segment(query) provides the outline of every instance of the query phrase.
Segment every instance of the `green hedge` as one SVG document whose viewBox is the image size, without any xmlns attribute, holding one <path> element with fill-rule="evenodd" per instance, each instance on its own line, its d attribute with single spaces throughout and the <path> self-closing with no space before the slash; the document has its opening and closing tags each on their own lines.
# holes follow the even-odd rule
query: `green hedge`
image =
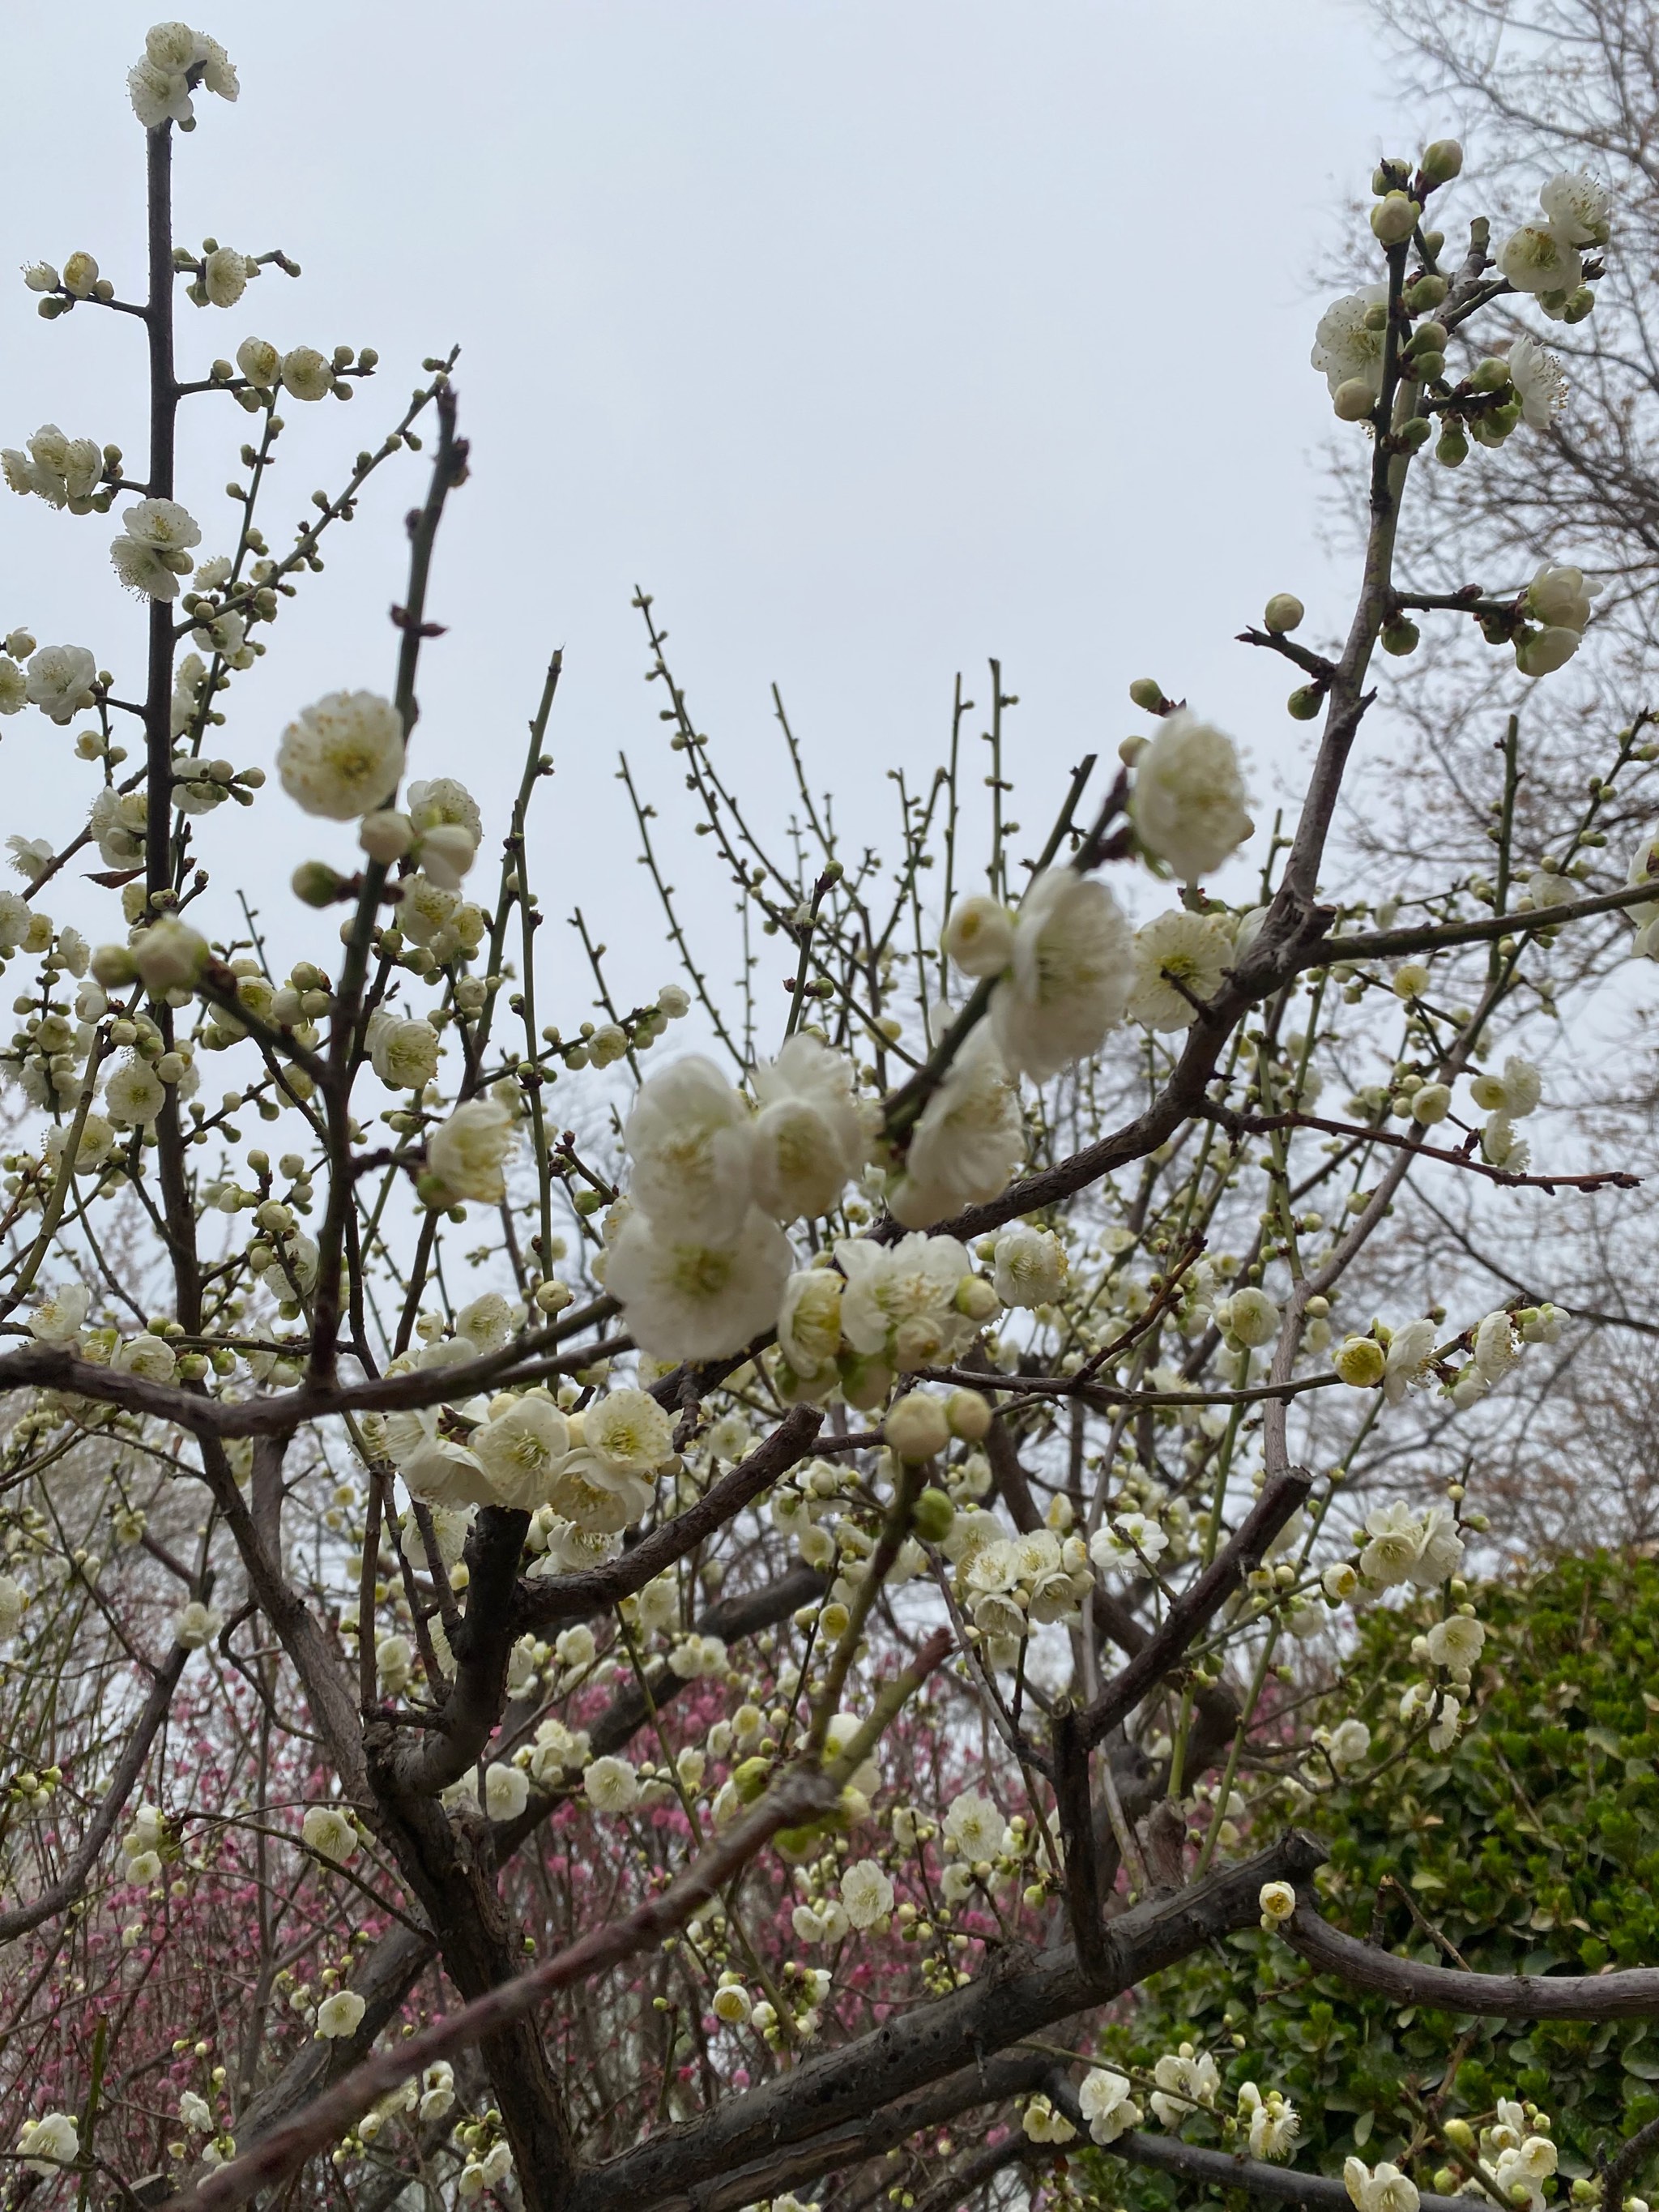
<svg viewBox="0 0 1659 2212">
<path fill-rule="evenodd" d="M 1333 1854 L 1320 1888 L 1326 1916 L 1353 1935 L 1369 1936 L 1379 1881 L 1393 1875 L 1474 1969 L 1492 1973 L 1659 1965 L 1659 1563 L 1600 1555 L 1563 1560 L 1518 1584 L 1491 1584 L 1474 1594 L 1489 1635 L 1477 1680 L 1479 1716 L 1449 1756 L 1393 1758 L 1407 1736 L 1395 1712 L 1402 1687 L 1422 1674 L 1409 1644 L 1438 1613 L 1429 1602 L 1369 1614 L 1350 1679 L 1376 1685 L 1364 1704 L 1333 1698 L 1329 1722 L 1357 1710 L 1372 1729 L 1370 1769 L 1302 1815 Z M 1612 2144 L 1659 2112 L 1659 2022 L 1527 2026 L 1394 2007 L 1316 1978 L 1281 1942 L 1253 1931 L 1218 1945 L 1150 1984 L 1133 2017 L 1106 2030 L 1105 2055 L 1146 2068 L 1183 2039 L 1212 2051 L 1224 2075 L 1223 2109 L 1232 2112 L 1242 2081 L 1282 2091 L 1300 2108 L 1304 2136 L 1295 2163 L 1337 2172 L 1346 2154 L 1399 2158 L 1413 2131 L 1410 2098 L 1434 2094 L 1455 2067 L 1443 2115 L 1480 2118 L 1502 2097 L 1534 2100 L 1553 2119 L 1564 2178 L 1589 2173 Z M 1169 2205 L 1176 2188 L 1160 2177 L 1095 2155 L 1087 2160 L 1101 2198 L 1133 2206 Z M 1448 1963 L 1395 1895 L 1386 1902 L 1387 1942 L 1425 1962 Z M 1432 2148 L 1413 2161 L 1413 2178 L 1426 2189 L 1444 2154 Z M 1222 2141 L 1219 2124 L 1203 2115 L 1186 2125 L 1191 2141 Z"/>
</svg>

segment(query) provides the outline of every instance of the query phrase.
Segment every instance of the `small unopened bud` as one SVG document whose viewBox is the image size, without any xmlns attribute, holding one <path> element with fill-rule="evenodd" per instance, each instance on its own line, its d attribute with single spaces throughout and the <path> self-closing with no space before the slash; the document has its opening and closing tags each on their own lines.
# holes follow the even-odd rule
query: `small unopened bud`
<svg viewBox="0 0 1659 2212">
<path fill-rule="evenodd" d="M 952 1391 L 945 1401 L 946 1419 L 952 1435 L 963 1442 L 976 1443 L 982 1439 L 989 1430 L 994 1418 L 994 1410 L 988 1399 L 979 1391 L 961 1387 Z"/>
<path fill-rule="evenodd" d="M 1154 679 L 1148 678 L 1133 680 L 1129 686 L 1129 696 L 1133 703 L 1149 712 L 1156 712 L 1165 703 L 1161 685 Z"/>
<path fill-rule="evenodd" d="M 1426 180 L 1436 185 L 1447 184 L 1460 175 L 1463 164 L 1463 151 L 1460 143 L 1453 138 L 1433 141 L 1425 150 L 1421 162 L 1421 173 Z"/>
<path fill-rule="evenodd" d="M 343 894 L 343 880 L 337 872 L 322 860 L 311 860 L 301 864 L 293 873 L 290 884 L 295 896 L 308 905 L 320 909 L 335 902 Z"/>
<path fill-rule="evenodd" d="M 1287 698 L 1287 710 L 1293 719 L 1305 721 L 1316 719 L 1321 711 L 1323 696 L 1319 687 L 1313 685 L 1298 686 Z"/>
<path fill-rule="evenodd" d="M 933 1459 L 945 1449 L 950 1439 L 950 1430 L 943 1400 L 921 1389 L 908 1393 L 890 1408 L 884 1423 L 884 1435 L 889 1445 L 901 1459 L 914 1464 Z"/>
<path fill-rule="evenodd" d="M 926 1542 L 939 1543 L 949 1534 L 955 1517 L 955 1508 L 948 1495 L 938 1488 L 930 1486 L 923 1491 L 916 1501 L 913 1518 L 915 1534 Z"/>
<path fill-rule="evenodd" d="M 1394 191 L 1389 192 L 1373 207 L 1370 219 L 1373 233 L 1383 246 L 1395 245 L 1409 239 L 1422 211 L 1417 203 L 1403 191 Z"/>
<path fill-rule="evenodd" d="M 1267 603 L 1264 611 L 1264 625 L 1271 634 L 1279 635 L 1293 632 L 1300 626 L 1305 617 L 1304 605 L 1293 593 L 1281 592 L 1273 595 Z"/>
<path fill-rule="evenodd" d="M 1350 422 L 1364 420 L 1371 415 L 1378 402 L 1369 384 L 1364 378 L 1351 378 L 1340 384 L 1334 397 L 1334 410 L 1339 419 Z"/>
</svg>

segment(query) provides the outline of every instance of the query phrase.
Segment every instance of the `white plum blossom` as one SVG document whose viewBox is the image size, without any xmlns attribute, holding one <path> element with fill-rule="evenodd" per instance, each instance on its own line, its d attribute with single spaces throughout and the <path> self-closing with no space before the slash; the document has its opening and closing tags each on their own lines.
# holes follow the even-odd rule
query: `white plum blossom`
<svg viewBox="0 0 1659 2212">
<path fill-rule="evenodd" d="M 325 1997 L 318 2007 L 315 2018 L 315 2035 L 321 2039 L 341 2040 L 355 2036 L 366 2012 L 366 2001 L 361 1994 L 346 1989 Z"/>
<path fill-rule="evenodd" d="M 1124 1571 L 1142 1574 L 1155 1567 L 1169 1543 L 1168 1534 L 1151 1516 L 1133 1510 L 1117 1513 L 1090 1539 L 1089 1555 L 1102 1571 Z"/>
<path fill-rule="evenodd" d="M 277 753 L 278 773 L 284 791 L 307 813 L 342 821 L 356 818 L 386 804 L 402 774 L 405 746 L 402 717 L 391 702 L 374 693 L 360 690 L 332 692 L 302 711 L 283 733 Z"/>
<path fill-rule="evenodd" d="M 94 704 L 94 689 L 97 677 L 97 663 L 89 649 L 71 646 L 42 647 L 28 659 L 27 668 L 27 698 L 58 725 L 66 725 L 75 714 Z"/>
<path fill-rule="evenodd" d="M 33 2173 L 50 2179 L 80 2157 L 80 2142 L 77 2123 L 70 2114 L 50 2111 L 37 2120 L 27 2121 L 19 2136 L 17 2148 Z"/>
<path fill-rule="evenodd" d="M 1232 955 L 1228 939 L 1219 925 L 1209 917 L 1177 908 L 1160 915 L 1136 932 L 1133 941 L 1133 984 L 1127 1004 L 1129 1018 L 1161 1033 L 1188 1028 L 1196 1017 L 1196 1002 L 1208 1002 L 1218 988 Z"/>
<path fill-rule="evenodd" d="M 942 1828 L 963 1858 L 975 1863 L 994 1856 L 1000 1849 L 1006 1825 L 1003 1814 L 991 1800 L 976 1792 L 964 1792 L 957 1796 L 947 1809 Z"/>
<path fill-rule="evenodd" d="M 417 1018 L 401 1019 L 387 1012 L 378 1012 L 369 1022 L 368 1037 L 371 1062 L 376 1075 L 390 1088 L 399 1091 L 422 1090 L 436 1073 L 440 1047 L 438 1035 L 427 1020 Z"/>
<path fill-rule="evenodd" d="M 1466 1674 L 1480 1661 L 1486 1635 L 1484 1625 L 1472 1616 L 1459 1613 L 1449 1615 L 1431 1627 L 1425 1640 L 1430 1661 L 1436 1666 Z"/>
<path fill-rule="evenodd" d="M 629 1190 L 635 1205 L 661 1230 L 684 1233 L 690 1241 L 718 1240 L 739 1227 L 753 1201 L 752 1168 L 753 1131 L 745 1102 L 719 1069 L 704 1057 L 691 1055 L 653 1073 L 640 1086 L 623 1133 L 632 1169 Z"/>
<path fill-rule="evenodd" d="M 854 1073 L 844 1056 L 832 1052 L 815 1037 L 800 1032 L 787 1041 L 775 1060 L 756 1068 L 752 1083 L 760 1108 L 750 1135 L 753 1198 L 763 1209 L 782 1223 L 823 1213 L 836 1204 L 846 1184 L 863 1166 L 866 1137 L 854 1091 Z"/>
<path fill-rule="evenodd" d="M 1498 271 L 1519 292 L 1537 295 L 1571 293 L 1583 280 L 1583 261 L 1577 250 L 1553 224 L 1524 224 L 1506 237 L 1493 257 Z"/>
<path fill-rule="evenodd" d="M 1437 1330 L 1432 1320 L 1419 1318 L 1409 1322 L 1395 1332 L 1389 1342 L 1382 1381 L 1383 1395 L 1389 1404 L 1401 1404 L 1413 1385 L 1428 1379 L 1428 1363 L 1437 1345 Z"/>
<path fill-rule="evenodd" d="M 1095 2066 L 1086 2074 L 1078 2090 L 1079 2104 L 1093 2142 L 1108 2146 L 1125 2133 L 1139 2126 L 1144 2116 L 1140 2108 L 1133 2100 L 1129 2081 L 1112 2069 Z"/>
<path fill-rule="evenodd" d="M 1149 2100 L 1153 2112 L 1164 2128 L 1177 2131 L 1196 2106 L 1212 2107 L 1219 2087 L 1219 2075 L 1213 2058 L 1207 2053 L 1196 2053 L 1192 2044 L 1182 2044 L 1176 2053 L 1166 2053 L 1158 2058 L 1153 2069 L 1157 2089 Z"/>
<path fill-rule="evenodd" d="M 1514 340 L 1506 356 L 1511 384 L 1522 409 L 1522 419 L 1533 429 L 1546 430 L 1565 405 L 1567 386 L 1559 361 L 1526 333 Z"/>
<path fill-rule="evenodd" d="M 1325 375 L 1333 398 L 1342 385 L 1356 380 L 1368 386 L 1374 397 L 1381 395 L 1386 334 L 1387 286 L 1373 285 L 1338 300 L 1326 310 L 1318 325 L 1310 359 L 1313 367 Z M 1383 314 L 1373 318 L 1373 309 L 1382 308 Z"/>
<path fill-rule="evenodd" d="M 620 1758 L 608 1755 L 589 1763 L 582 1771 L 583 1791 L 595 1811 L 610 1814 L 631 1810 L 639 1802 L 640 1787 L 636 1772 L 631 1765 Z"/>
<path fill-rule="evenodd" d="M 505 1821 L 517 1819 L 524 1811 L 528 1800 L 530 1784 L 528 1775 L 517 1765 L 495 1760 L 487 1766 L 485 1773 L 485 1812 L 491 1820 Z"/>
<path fill-rule="evenodd" d="M 1133 957 L 1130 927 L 1107 886 L 1066 868 L 1049 868 L 1032 879 L 1016 918 L 1012 961 L 993 990 L 990 1018 L 1007 1067 L 1040 1082 L 1097 1052 L 1108 1032 L 1123 1019 L 1130 986 Z"/>
<path fill-rule="evenodd" d="M 653 1358 L 668 1360 L 715 1358 L 738 1352 L 775 1322 L 793 1262 L 791 1247 L 775 1221 L 752 1205 L 734 1227 L 718 1236 L 689 1228 L 658 1228 L 653 1220 L 636 1212 L 626 1221 L 607 1255 L 606 1288 L 624 1307 L 628 1328 L 640 1346 Z"/>
<path fill-rule="evenodd" d="M 1264 2099 L 1255 2082 L 1242 2083 L 1238 2094 L 1239 2118 L 1245 2124 L 1249 2156 L 1272 2162 L 1289 2158 L 1301 2134 L 1300 2114 L 1278 2091 L 1270 2091 Z"/>
<path fill-rule="evenodd" d="M 1374 2169 L 1367 2167 L 1358 2158 L 1350 2155 L 1344 2166 L 1344 2184 L 1357 2212 L 1418 2212 L 1419 2196 L 1415 2185 L 1401 2170 L 1389 2161 L 1380 2161 Z"/>
<path fill-rule="evenodd" d="M 1540 189 L 1539 204 L 1553 229 L 1574 246 L 1606 244 L 1609 235 L 1612 196 L 1607 185 L 1587 171 L 1558 173 Z"/>
<path fill-rule="evenodd" d="M 1216 870 L 1252 834 L 1254 824 L 1244 806 L 1244 791 L 1236 749 L 1231 738 L 1182 708 L 1161 718 L 1158 731 L 1137 763 L 1128 810 L 1138 836 L 1151 852 L 1167 863 L 1179 879 L 1190 883 Z"/>
<path fill-rule="evenodd" d="M 1485 1113 L 1501 1112 L 1513 1120 L 1523 1118 L 1535 1110 L 1541 1100 L 1542 1078 L 1537 1067 L 1520 1055 L 1510 1054 L 1506 1058 L 1502 1076 L 1488 1073 L 1474 1077 L 1470 1090 L 1474 1104 Z"/>
<path fill-rule="evenodd" d="M 90 1289 L 85 1282 L 77 1281 L 60 1285 L 46 1292 L 28 1318 L 29 1332 L 40 1341 L 56 1344 L 68 1344 L 76 1342 L 90 1307 Z"/>
<path fill-rule="evenodd" d="M 877 1862 L 865 1859 L 850 1864 L 841 1876 L 839 1887 L 842 1907 L 850 1927 L 860 1930 L 871 1929 L 893 1910 L 894 1891 L 890 1879 Z"/>
<path fill-rule="evenodd" d="M 110 556 L 122 583 L 142 597 L 170 601 L 178 596 L 180 576 L 189 574 L 193 565 L 186 549 L 201 543 L 201 530 L 194 519 L 180 503 L 166 498 L 143 498 L 125 510 L 123 518 L 124 534 L 112 542 Z"/>
<path fill-rule="evenodd" d="M 175 1641 L 184 1650 L 191 1650 L 202 1648 L 216 1637 L 223 1625 L 222 1616 L 202 1601 L 193 1599 L 177 1613 L 173 1624 Z"/>
<path fill-rule="evenodd" d="M 992 1025 L 981 1022 L 959 1048 L 915 1122 L 902 1173 L 888 1194 L 889 1209 L 902 1225 L 925 1229 L 971 1204 L 987 1203 L 1002 1194 L 1025 1156 L 1026 1138 L 1017 1079 L 1006 1066 Z"/>
<path fill-rule="evenodd" d="M 309 1849 L 335 1863 L 343 1864 L 355 1856 L 360 1843 L 354 1824 L 341 1806 L 319 1802 L 307 1808 L 301 1826 L 302 1840 Z"/>
<path fill-rule="evenodd" d="M 793 1273 L 785 1285 L 776 1324 L 780 1346 L 794 1373 L 806 1382 L 826 1376 L 833 1379 L 841 1341 L 842 1280 L 830 1268 L 814 1267 Z"/>
<path fill-rule="evenodd" d="M 517 1125 L 510 1110 L 492 1098 L 477 1098 L 463 1102 L 427 1139 L 427 1168 L 439 1188 L 428 1202 L 446 1206 L 467 1201 L 495 1205 L 505 1195 L 505 1168 L 517 1143 Z"/>
<path fill-rule="evenodd" d="M 1016 1223 L 999 1232 L 993 1249 L 993 1280 L 998 1297 L 1006 1306 L 1033 1308 L 1051 1303 L 1060 1296 L 1067 1279 L 1068 1264 L 1065 1249 L 1053 1232 L 1041 1230 L 1029 1223 Z"/>
<path fill-rule="evenodd" d="M 488 1474 L 497 1503 L 527 1510 L 550 1502 L 555 1479 L 570 1449 L 568 1424 L 550 1399 L 532 1394 L 517 1400 L 507 1411 L 473 1430 L 470 1441 L 471 1452 Z"/>
</svg>

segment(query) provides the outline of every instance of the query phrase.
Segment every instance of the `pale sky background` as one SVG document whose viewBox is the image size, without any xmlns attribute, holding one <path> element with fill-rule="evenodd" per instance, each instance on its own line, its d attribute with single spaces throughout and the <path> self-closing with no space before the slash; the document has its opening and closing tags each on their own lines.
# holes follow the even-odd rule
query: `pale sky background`
<svg viewBox="0 0 1659 2212">
<path fill-rule="evenodd" d="M 689 832 L 631 591 L 652 590 L 697 720 L 763 819 L 783 811 L 770 680 L 846 817 L 887 827 L 893 764 L 926 775 L 946 736 L 954 672 L 984 701 L 988 653 L 1019 698 L 1010 752 L 1031 850 L 1077 757 L 1142 726 L 1124 687 L 1152 672 L 1241 739 L 1262 819 L 1309 739 L 1282 712 L 1288 671 L 1230 640 L 1277 588 L 1299 592 L 1319 639 L 1341 625 L 1352 580 L 1317 534 L 1328 398 L 1306 356 L 1319 307 L 1308 272 L 1386 141 L 1433 137 L 1444 118 L 1402 131 L 1364 8 L 1322 0 L 1248 9 L 1235 0 L 484 0 L 469 8 L 293 0 L 280 11 L 191 0 L 241 70 L 237 107 L 198 94 L 199 128 L 176 148 L 179 236 L 290 252 L 304 280 L 267 271 L 234 311 L 181 309 L 181 362 L 192 373 L 253 331 L 283 343 L 374 343 L 384 367 L 349 407 L 290 404 L 269 538 L 398 416 L 425 353 L 463 344 L 456 380 L 474 467 L 441 537 L 429 611 L 450 632 L 427 650 L 414 772 L 462 775 L 498 836 L 548 652 L 567 652 L 534 864 L 556 951 L 577 899 L 613 948 L 620 997 L 651 993 L 672 975 L 612 769 L 623 746 L 665 816 L 662 837 L 687 906 L 728 904 L 713 857 Z M 124 90 L 155 0 L 11 0 L 6 57 L 14 82 L 58 88 L 10 116 L 0 268 L 89 247 L 125 296 L 141 295 L 143 143 Z M 285 719 L 327 689 L 391 686 L 405 512 L 424 489 L 424 465 L 406 458 L 382 476 L 237 690 L 225 753 L 269 766 Z M 47 326 L 20 283 L 0 295 L 0 442 L 18 443 L 43 420 L 143 453 L 139 326 L 88 308 Z M 142 680 L 141 619 L 106 566 L 112 525 L 3 495 L 3 624 L 92 647 L 131 696 Z M 350 832 L 302 817 L 272 785 L 252 817 L 222 810 L 203 827 L 218 888 L 204 919 L 223 927 L 240 882 L 291 951 L 301 949 L 287 873 L 312 852 L 349 864 Z M 3 724 L 4 830 L 61 837 L 83 820 L 94 776 L 33 710 Z M 229 542 L 226 482 L 251 418 L 213 396 L 187 403 L 180 491 L 204 526 L 204 552 Z M 568 1024 L 588 1012 L 586 974 L 572 966 L 546 1012 Z M 61 917 L 81 909 L 85 887 L 46 902 Z"/>
</svg>

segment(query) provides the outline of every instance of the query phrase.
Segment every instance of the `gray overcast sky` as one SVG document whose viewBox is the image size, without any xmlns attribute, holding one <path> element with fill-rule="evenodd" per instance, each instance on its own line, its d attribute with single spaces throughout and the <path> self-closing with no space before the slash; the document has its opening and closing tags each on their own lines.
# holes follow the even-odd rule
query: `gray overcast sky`
<svg viewBox="0 0 1659 2212">
<path fill-rule="evenodd" d="M 305 265 L 299 284 L 269 270 L 232 312 L 181 310 L 183 362 L 195 368 L 255 331 L 282 343 L 374 343 L 385 370 L 349 407 L 292 405 L 270 537 L 397 414 L 424 353 L 462 343 L 457 380 L 475 465 L 441 542 L 431 610 L 450 633 L 428 650 L 416 771 L 463 774 L 500 826 L 541 669 L 554 643 L 568 654 L 536 876 L 556 915 L 580 897 L 618 951 L 618 991 L 652 990 L 668 975 L 611 769 L 627 745 L 672 823 L 678 781 L 662 740 L 631 588 L 653 590 L 697 718 L 766 814 L 781 805 L 769 680 L 849 815 L 885 822 L 891 764 L 927 768 L 945 733 L 952 674 L 997 653 L 1022 703 L 1012 725 L 1021 817 L 1044 822 L 1070 763 L 1137 726 L 1124 685 L 1149 672 L 1237 733 L 1264 804 L 1297 748 L 1280 665 L 1228 641 L 1274 588 L 1300 591 L 1319 633 L 1340 622 L 1349 580 L 1320 550 L 1315 521 L 1328 403 L 1306 359 L 1317 310 L 1306 271 L 1393 127 L 1388 79 L 1363 9 L 1319 0 L 1247 9 L 1236 1 L 600 0 L 246 7 L 191 0 L 241 69 L 239 106 L 198 95 L 199 129 L 177 148 L 179 235 L 287 251 Z M 89 247 L 127 296 L 141 283 L 143 139 L 124 91 L 154 0 L 11 0 L 6 53 L 13 82 L 58 87 L 10 116 L 3 264 Z M 418 492 L 419 464 L 404 460 L 382 481 L 238 690 L 227 753 L 269 764 L 287 715 L 327 688 L 390 685 L 404 511 Z M 44 419 L 143 454 L 137 325 L 85 309 L 48 328 L 20 285 L 5 296 L 0 440 L 17 444 Z M 140 618 L 110 577 L 107 523 L 6 500 L 3 623 L 92 646 L 131 692 L 140 682 Z M 222 811 L 205 825 L 208 858 L 291 926 L 286 872 L 307 851 L 345 860 L 350 840 L 270 794 L 249 819 Z M 8 830 L 60 836 L 82 818 L 93 778 L 33 712 L 3 725 Z M 215 398 L 190 402 L 180 489 L 218 550 L 246 416 Z M 725 902 L 702 848 L 674 861 L 675 880 Z M 574 974 L 549 1012 L 579 1019 L 587 993 Z"/>
</svg>

